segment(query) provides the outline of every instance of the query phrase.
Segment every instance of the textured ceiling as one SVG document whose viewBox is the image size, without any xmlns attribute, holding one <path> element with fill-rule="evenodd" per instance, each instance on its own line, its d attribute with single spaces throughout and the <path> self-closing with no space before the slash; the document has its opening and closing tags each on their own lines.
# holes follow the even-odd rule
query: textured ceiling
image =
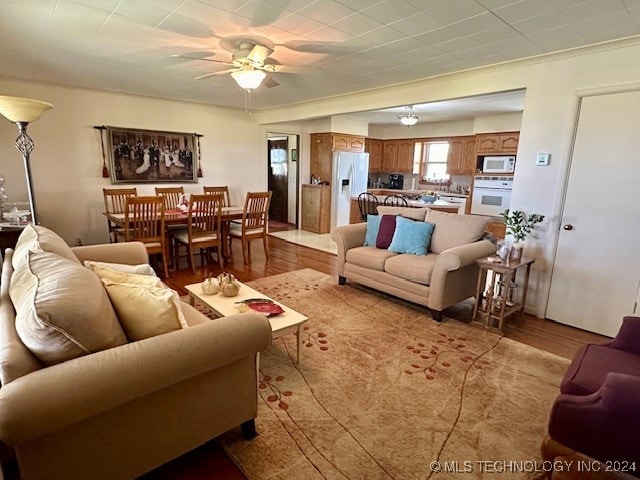
<svg viewBox="0 0 640 480">
<path fill-rule="evenodd" d="M 194 77 L 228 67 L 211 62 L 171 57 L 176 54 L 228 61 L 240 41 L 247 39 L 273 48 L 272 63 L 293 67 L 271 75 L 280 85 L 274 88 L 260 87 L 251 95 L 251 107 L 257 110 L 417 80 L 422 78 L 640 34 L 640 0 L 243 0 L 0 0 L 0 73 L 4 76 L 237 107 L 243 107 L 243 92 L 227 74 L 196 81 Z"/>
</svg>

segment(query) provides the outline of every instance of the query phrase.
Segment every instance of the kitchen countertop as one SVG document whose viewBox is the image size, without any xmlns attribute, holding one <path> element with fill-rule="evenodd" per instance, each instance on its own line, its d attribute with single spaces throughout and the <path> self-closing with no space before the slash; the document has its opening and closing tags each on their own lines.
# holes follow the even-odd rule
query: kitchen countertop
<svg viewBox="0 0 640 480">
<path fill-rule="evenodd" d="M 420 195 L 427 191 L 432 191 L 438 195 L 456 197 L 464 198 L 468 198 L 470 194 L 458 193 L 450 193 L 443 191 L 431 190 L 427 189 L 421 190 L 397 190 L 381 188 L 373 188 L 366 190 L 371 193 L 378 194 L 375 192 L 393 192 L 393 194 L 406 195 Z"/>
<path fill-rule="evenodd" d="M 440 206 L 444 206 L 459 207 L 459 204 L 452 203 L 442 200 L 436 200 L 435 202 L 429 203 L 425 202 L 421 200 L 413 200 L 407 199 L 408 205 L 412 207 L 419 207 Z M 387 195 L 375 195 L 381 205 L 382 205 Z M 359 198 L 356 196 L 350 198 L 353 200 L 357 200 Z"/>
</svg>

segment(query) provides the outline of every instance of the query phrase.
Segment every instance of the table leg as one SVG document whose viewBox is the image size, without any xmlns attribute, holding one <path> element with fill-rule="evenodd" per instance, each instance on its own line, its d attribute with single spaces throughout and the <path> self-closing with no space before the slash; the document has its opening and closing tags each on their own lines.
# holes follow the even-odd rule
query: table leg
<svg viewBox="0 0 640 480">
<path fill-rule="evenodd" d="M 229 239 L 230 221 L 222 221 L 221 223 L 222 255 L 225 260 L 230 260 L 231 256 L 229 249 Z"/>
<path fill-rule="evenodd" d="M 190 291 L 189 294 L 189 303 L 191 306 L 195 306 L 195 301 L 194 297 Z"/>
<path fill-rule="evenodd" d="M 501 279 L 503 286 L 503 292 L 498 321 L 498 328 L 502 331 L 505 315 L 506 306 L 510 293 L 511 285 L 513 274 L 512 270 L 508 272 L 501 275 Z"/>
<path fill-rule="evenodd" d="M 481 292 L 482 280 L 484 270 L 481 268 L 479 268 L 477 284 L 476 295 L 473 311 L 472 320 L 475 320 L 480 305 L 482 300 Z"/>
<path fill-rule="evenodd" d="M 520 310 L 520 314 L 524 314 L 526 300 L 529 281 L 530 270 L 532 265 L 533 264 L 529 263 L 526 268 L 525 279 L 523 287 L 522 299 L 521 300 L 522 302 L 522 306 Z"/>
<path fill-rule="evenodd" d="M 301 324 L 299 324 L 297 328 L 297 337 L 296 344 L 297 342 L 296 362 L 294 363 L 299 364 L 300 359 L 301 339 L 301 332 L 302 334 L 301 328 Z"/>
</svg>

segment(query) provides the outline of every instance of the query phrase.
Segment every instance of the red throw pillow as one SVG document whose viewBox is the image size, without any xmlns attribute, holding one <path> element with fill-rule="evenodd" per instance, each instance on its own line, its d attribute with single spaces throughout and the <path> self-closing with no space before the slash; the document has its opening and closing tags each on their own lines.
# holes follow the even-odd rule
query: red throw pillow
<svg viewBox="0 0 640 480">
<path fill-rule="evenodd" d="M 381 219 L 377 238 L 376 239 L 376 247 L 380 249 L 387 249 L 391 243 L 396 227 L 396 215 L 383 215 Z"/>
</svg>

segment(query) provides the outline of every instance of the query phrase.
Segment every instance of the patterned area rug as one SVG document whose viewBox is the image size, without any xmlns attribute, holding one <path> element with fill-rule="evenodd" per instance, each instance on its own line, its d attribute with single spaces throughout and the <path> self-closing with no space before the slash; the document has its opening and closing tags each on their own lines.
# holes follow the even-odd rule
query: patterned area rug
<svg viewBox="0 0 640 480">
<path fill-rule="evenodd" d="M 569 361 L 559 357 L 451 319 L 439 324 L 433 321 L 426 310 L 355 285 L 338 286 L 334 278 L 307 268 L 250 282 L 252 287 L 307 315 L 300 365 L 294 365 L 296 336 L 290 335 L 275 340 L 273 346 L 261 356 L 259 393 L 258 438 L 245 442 L 238 429 L 221 436 L 221 444 L 249 479 L 354 479 L 533 478 L 540 461 L 540 444 L 545 434 L 549 411 Z"/>
</svg>

